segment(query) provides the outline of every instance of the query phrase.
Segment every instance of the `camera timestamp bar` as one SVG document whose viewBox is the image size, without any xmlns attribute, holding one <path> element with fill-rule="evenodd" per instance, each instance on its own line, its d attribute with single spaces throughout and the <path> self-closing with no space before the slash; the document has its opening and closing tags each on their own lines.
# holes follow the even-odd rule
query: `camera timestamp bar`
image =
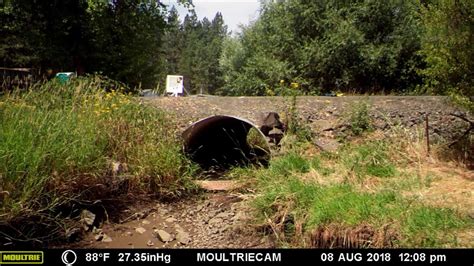
<svg viewBox="0 0 474 266">
<path fill-rule="evenodd" d="M 474 249 L 250 249 L 246 250 L 242 249 L 70 249 L 66 250 L 60 249 L 47 249 L 36 251 L 21 251 L 25 254 L 37 254 L 42 251 L 41 264 L 48 265 L 72 266 L 77 265 L 99 265 L 103 266 L 112 265 L 234 265 L 305 265 L 309 263 L 313 265 L 408 265 L 412 266 L 419 265 L 474 265 Z M 24 259 L 20 256 L 14 257 L 10 255 L 12 251 L 8 251 L 11 259 Z"/>
</svg>

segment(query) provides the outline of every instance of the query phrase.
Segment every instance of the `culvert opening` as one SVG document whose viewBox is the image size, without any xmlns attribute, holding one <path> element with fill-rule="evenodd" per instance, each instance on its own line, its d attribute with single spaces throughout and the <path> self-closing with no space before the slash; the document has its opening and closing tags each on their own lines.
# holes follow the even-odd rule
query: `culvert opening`
<svg viewBox="0 0 474 266">
<path fill-rule="evenodd" d="M 270 149 L 265 137 L 259 129 L 250 122 L 244 119 L 231 116 L 217 115 L 202 119 L 194 123 L 183 132 L 184 146 L 185 153 L 195 162 L 199 164 L 204 170 L 213 169 L 225 170 L 235 166 L 254 164 L 267 165 L 270 158 Z"/>
</svg>

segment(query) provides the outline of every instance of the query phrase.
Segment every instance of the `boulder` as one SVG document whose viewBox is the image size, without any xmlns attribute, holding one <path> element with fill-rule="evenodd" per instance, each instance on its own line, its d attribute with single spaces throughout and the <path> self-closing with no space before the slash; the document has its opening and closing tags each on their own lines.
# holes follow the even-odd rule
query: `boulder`
<svg viewBox="0 0 474 266">
<path fill-rule="evenodd" d="M 275 128 L 284 131 L 285 127 L 283 123 L 280 120 L 278 113 L 274 112 L 269 112 L 268 114 L 263 117 L 260 128 L 261 132 L 267 137 L 271 130 Z"/>
</svg>

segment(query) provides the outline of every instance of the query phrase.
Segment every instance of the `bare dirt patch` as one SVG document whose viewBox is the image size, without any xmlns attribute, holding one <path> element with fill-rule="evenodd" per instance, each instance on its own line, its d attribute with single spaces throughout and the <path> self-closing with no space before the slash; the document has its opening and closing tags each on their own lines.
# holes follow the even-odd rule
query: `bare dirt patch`
<svg viewBox="0 0 474 266">
<path fill-rule="evenodd" d="M 121 216 L 125 217 L 140 217 L 123 223 L 106 223 L 99 231 L 88 233 L 84 240 L 73 245 L 85 248 L 203 248 L 266 248 L 273 247 L 272 240 L 257 234 L 246 226 L 250 218 L 241 194 L 227 193 L 220 193 L 210 193 L 173 203 L 160 203 L 156 202 L 143 205 L 134 206 L 129 209 L 124 210 Z M 136 215 L 136 213 L 147 213 L 147 215 Z M 107 237 L 100 237 L 101 233 Z"/>
</svg>

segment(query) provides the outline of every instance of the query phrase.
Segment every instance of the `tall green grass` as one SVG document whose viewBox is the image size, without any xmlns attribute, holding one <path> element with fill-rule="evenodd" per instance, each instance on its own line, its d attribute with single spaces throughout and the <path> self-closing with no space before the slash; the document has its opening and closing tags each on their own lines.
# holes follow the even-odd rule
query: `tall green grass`
<svg viewBox="0 0 474 266">
<path fill-rule="evenodd" d="M 388 151 L 389 147 L 387 143 L 382 141 L 374 141 L 358 145 L 352 145 L 348 144 L 340 150 L 342 164 L 353 172 L 358 178 L 368 175 L 379 177 L 393 177 L 396 173 L 396 167 L 391 161 L 388 155 Z"/>
<path fill-rule="evenodd" d="M 50 209 L 67 200 L 88 197 L 98 198 L 111 192 L 116 183 L 127 184 L 127 189 L 122 193 L 133 192 L 156 193 L 174 195 L 187 186 L 194 167 L 181 153 L 181 146 L 176 136 L 174 124 L 167 118 L 165 113 L 144 105 L 129 95 L 123 93 L 123 89 L 115 87 L 111 88 L 106 80 L 96 77 L 76 79 L 66 84 L 50 82 L 32 87 L 26 92 L 12 92 L 0 98 L 0 215 L 11 217 L 23 212 L 31 212 Z M 92 187 L 101 186 L 103 195 L 94 190 L 96 194 L 90 192 Z M 113 164 L 120 166 L 121 171 L 113 171 Z"/>
<path fill-rule="evenodd" d="M 403 196 L 402 191 L 382 185 L 380 190 L 364 191 L 357 183 L 368 176 L 376 176 L 390 184 L 390 179 L 395 178 L 399 173 L 388 158 L 387 151 L 390 147 L 386 143 L 373 142 L 365 144 L 346 146 L 341 149 L 342 154 L 330 157 L 315 155 L 311 158 L 305 158 L 292 152 L 272 160 L 268 169 L 255 170 L 256 182 L 253 184 L 257 187 L 258 195 L 254 201 L 254 206 L 257 213 L 257 220 L 264 223 L 270 222 L 274 231 L 280 221 L 286 221 L 281 231 L 273 233 L 286 235 L 281 245 L 304 245 L 305 241 L 295 230 L 300 224 L 303 235 L 308 235 L 317 228 L 358 228 L 368 225 L 375 233 L 390 227 L 394 236 L 387 236 L 385 232 L 378 236 L 394 237 L 389 243 L 401 247 L 435 247 L 456 246 L 456 231 L 474 226 L 472 220 L 451 209 L 428 206 Z M 356 173 L 360 179 L 347 182 L 322 184 L 314 181 L 309 177 L 312 171 L 317 171 L 325 178 L 338 173 L 345 174 Z M 323 167 L 322 160 L 330 160 L 331 168 Z M 379 245 L 388 243 L 380 240 Z"/>
</svg>

